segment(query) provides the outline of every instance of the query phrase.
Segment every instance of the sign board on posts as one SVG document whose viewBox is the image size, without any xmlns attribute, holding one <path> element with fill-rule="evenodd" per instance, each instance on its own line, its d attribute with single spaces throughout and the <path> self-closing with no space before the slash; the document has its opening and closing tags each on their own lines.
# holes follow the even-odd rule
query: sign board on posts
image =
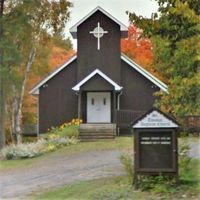
<svg viewBox="0 0 200 200">
<path fill-rule="evenodd" d="M 134 122 L 132 126 L 134 130 L 134 158 L 135 184 L 137 188 L 137 176 L 141 174 L 165 174 L 174 175 L 178 176 L 178 166 L 177 162 L 178 158 L 177 153 L 177 129 L 179 126 L 177 122 L 171 117 L 167 115 L 161 111 L 155 108 L 153 108 Z"/>
</svg>

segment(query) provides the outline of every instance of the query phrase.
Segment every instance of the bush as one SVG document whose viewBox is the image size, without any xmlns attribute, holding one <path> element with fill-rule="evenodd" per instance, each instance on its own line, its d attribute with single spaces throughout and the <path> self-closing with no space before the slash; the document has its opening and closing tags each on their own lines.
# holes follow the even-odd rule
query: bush
<svg viewBox="0 0 200 200">
<path fill-rule="evenodd" d="M 72 145 L 77 143 L 77 139 L 75 138 L 63 138 L 58 135 L 54 134 L 50 134 L 46 139 L 47 140 L 41 139 L 36 142 L 32 143 L 27 143 L 15 145 L 11 145 L 7 147 L 4 148 L 1 152 L 3 158 L 6 159 L 14 159 L 27 158 L 31 158 L 36 157 L 48 152 L 54 151 L 64 146 Z"/>
<path fill-rule="evenodd" d="M 47 134 L 56 134 L 61 136 L 62 137 L 74 138 L 78 138 L 79 132 L 79 126 L 82 122 L 82 120 L 80 119 L 72 119 L 71 122 L 65 123 L 57 127 L 53 127 L 50 129 L 49 129 Z"/>
<path fill-rule="evenodd" d="M 56 134 L 52 134 L 48 135 L 48 136 L 46 140 L 47 142 L 47 152 L 50 151 L 51 151 L 55 150 L 64 146 L 73 145 L 71 144 L 76 144 L 78 142 L 76 138 L 72 138 L 62 137 L 60 135 Z"/>
<path fill-rule="evenodd" d="M 190 158 L 189 156 L 189 152 L 190 148 L 189 145 L 185 144 L 183 146 L 182 144 L 179 148 L 179 169 L 180 175 L 183 179 L 187 179 L 187 178 L 189 171 L 193 170 L 191 168 L 192 166 L 190 164 L 192 160 L 191 156 Z"/>
<path fill-rule="evenodd" d="M 44 152 L 46 141 L 41 139 L 41 140 L 38 141 L 33 143 L 20 144 L 16 145 L 14 144 L 4 148 L 1 152 L 3 158 L 8 159 L 28 158 L 32 158 L 40 155 Z"/>
<path fill-rule="evenodd" d="M 126 154 L 120 156 L 120 160 L 123 165 L 127 175 L 129 183 L 132 184 L 133 184 L 133 175 L 134 177 L 133 162 L 132 157 L 131 157 L 128 155 L 124 155 Z"/>
<path fill-rule="evenodd" d="M 175 180 L 173 179 L 171 179 L 167 176 L 159 175 L 155 176 L 157 175 L 153 176 L 141 176 L 141 179 L 139 183 L 139 188 L 143 191 L 151 190 L 152 192 L 157 193 L 165 193 L 169 190 L 171 186 L 174 186 L 175 182 Z"/>
<path fill-rule="evenodd" d="M 82 124 L 82 120 L 78 119 L 73 119 L 71 122 L 62 124 L 61 126 L 54 128 L 54 127 L 50 129 L 46 135 L 41 139 L 35 142 L 29 143 L 24 143 L 16 145 L 11 145 L 3 149 L 1 152 L 2 157 L 6 159 L 11 159 L 28 158 L 32 158 L 40 155 L 47 152 L 53 151 L 64 146 L 75 144 L 78 142 L 77 140 L 79 133 L 79 126 L 81 122 Z"/>
</svg>

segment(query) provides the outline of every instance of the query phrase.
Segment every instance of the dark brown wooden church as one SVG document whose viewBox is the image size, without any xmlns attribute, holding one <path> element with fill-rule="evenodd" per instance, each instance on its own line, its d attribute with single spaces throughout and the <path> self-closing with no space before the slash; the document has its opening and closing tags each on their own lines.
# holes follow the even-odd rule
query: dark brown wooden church
<svg viewBox="0 0 200 200">
<path fill-rule="evenodd" d="M 162 82 L 126 56 L 121 53 L 120 38 L 127 38 L 128 28 L 100 7 L 97 7 L 70 29 L 72 36 L 77 39 L 77 54 L 36 85 L 29 93 L 38 96 L 38 132 L 42 133 L 46 132 L 48 128 L 59 125 L 74 118 L 82 118 L 85 124 L 95 124 L 104 127 L 108 124 L 116 124 L 120 117 L 122 121 L 126 119 L 132 113 L 140 111 L 148 111 L 153 105 L 155 100 L 154 93 L 160 90 L 167 93 L 167 86 Z M 115 116 L 121 112 L 121 116 Z"/>
</svg>

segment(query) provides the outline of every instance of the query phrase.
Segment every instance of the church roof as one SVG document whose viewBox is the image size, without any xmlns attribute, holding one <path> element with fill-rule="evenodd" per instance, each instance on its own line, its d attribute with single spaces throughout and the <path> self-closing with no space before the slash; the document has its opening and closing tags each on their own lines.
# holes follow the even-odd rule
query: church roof
<svg viewBox="0 0 200 200">
<path fill-rule="evenodd" d="M 139 73 L 145 77 L 163 91 L 167 93 L 168 93 L 168 88 L 166 84 L 161 81 L 153 75 L 139 65 L 123 54 L 121 54 L 121 60 L 122 60 L 128 64 L 128 65 L 134 69 Z M 33 95 L 38 95 L 39 93 L 39 88 L 52 78 L 55 76 L 66 67 L 68 67 L 71 63 L 77 59 L 77 55 L 75 55 L 72 57 L 62 65 L 45 78 L 36 85 L 29 93 Z M 96 70 L 95 74 L 97 73 L 103 75 L 99 71 L 101 70 L 97 71 Z M 106 75 L 104 74 L 103 76 L 105 77 Z M 116 88 L 118 88 L 117 86 Z"/>
<path fill-rule="evenodd" d="M 116 23 L 120 26 L 121 35 L 123 36 L 124 32 L 126 36 L 126 34 L 128 30 L 127 26 L 126 26 L 114 17 L 111 15 L 109 13 L 99 6 L 96 7 L 96 8 L 92 10 L 92 11 L 79 21 L 73 26 L 69 29 L 70 33 L 72 34 L 73 38 L 77 38 L 77 27 L 81 24 L 96 12 L 99 11 L 101 12 Z"/>
<path fill-rule="evenodd" d="M 97 74 L 99 75 L 108 82 L 114 87 L 116 91 L 120 91 L 123 87 L 120 86 L 111 79 L 106 75 L 98 69 L 95 70 L 87 76 L 72 88 L 75 91 L 79 91 L 81 86 L 83 85 L 93 77 Z"/>
</svg>

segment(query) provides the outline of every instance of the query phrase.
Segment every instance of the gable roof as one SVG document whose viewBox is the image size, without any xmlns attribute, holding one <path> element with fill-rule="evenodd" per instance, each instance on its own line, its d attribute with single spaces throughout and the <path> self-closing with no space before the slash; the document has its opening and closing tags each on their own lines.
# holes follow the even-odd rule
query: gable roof
<svg viewBox="0 0 200 200">
<path fill-rule="evenodd" d="M 154 107 L 148 111 L 133 122 L 132 127 L 135 128 L 177 128 L 179 127 L 179 123 L 172 117 L 166 114 L 160 110 Z"/>
<path fill-rule="evenodd" d="M 123 54 L 121 54 L 121 59 L 125 62 L 130 66 L 140 73 L 142 75 L 152 82 L 153 83 L 163 91 L 167 93 L 168 93 L 168 89 L 167 85 L 163 83 L 163 82 L 158 79 L 153 75 L 137 64 L 129 58 Z M 38 95 L 39 93 L 39 88 L 48 81 L 55 76 L 66 67 L 71 64 L 71 63 L 77 59 L 77 55 L 75 55 L 72 57 L 62 65 L 45 78 L 36 85 L 29 93 L 30 94 L 34 95 Z"/>
<path fill-rule="evenodd" d="M 81 86 L 83 85 L 93 77 L 97 74 L 99 75 L 108 82 L 114 87 L 116 91 L 119 91 L 123 88 L 120 86 L 111 79 L 106 75 L 98 69 L 95 69 L 94 71 L 87 76 L 81 81 L 72 88 L 75 91 L 79 91 Z"/>
<path fill-rule="evenodd" d="M 143 68 L 128 57 L 126 55 L 122 54 L 121 55 L 121 59 L 131 66 L 132 67 L 141 74 L 152 82 L 162 90 L 167 93 L 168 93 L 168 86 L 153 75 Z"/>
<path fill-rule="evenodd" d="M 96 8 L 92 10 L 92 11 L 79 21 L 73 26 L 69 29 L 70 33 L 72 34 L 73 38 L 77 38 L 77 29 L 80 24 L 81 24 L 96 12 L 99 11 L 101 12 L 116 23 L 120 26 L 121 35 L 122 35 L 128 31 L 128 30 L 127 26 L 126 26 L 114 17 L 111 15 L 109 13 L 99 6 L 96 7 Z"/>
<path fill-rule="evenodd" d="M 49 75 L 46 78 L 42 79 L 37 85 L 36 83 L 35 87 L 28 93 L 34 95 L 38 95 L 39 93 L 39 88 L 49 80 L 52 78 L 66 67 L 74 61 L 76 60 L 77 56 L 78 55 L 75 55 L 73 56 L 62 65 L 55 70 Z"/>
</svg>

